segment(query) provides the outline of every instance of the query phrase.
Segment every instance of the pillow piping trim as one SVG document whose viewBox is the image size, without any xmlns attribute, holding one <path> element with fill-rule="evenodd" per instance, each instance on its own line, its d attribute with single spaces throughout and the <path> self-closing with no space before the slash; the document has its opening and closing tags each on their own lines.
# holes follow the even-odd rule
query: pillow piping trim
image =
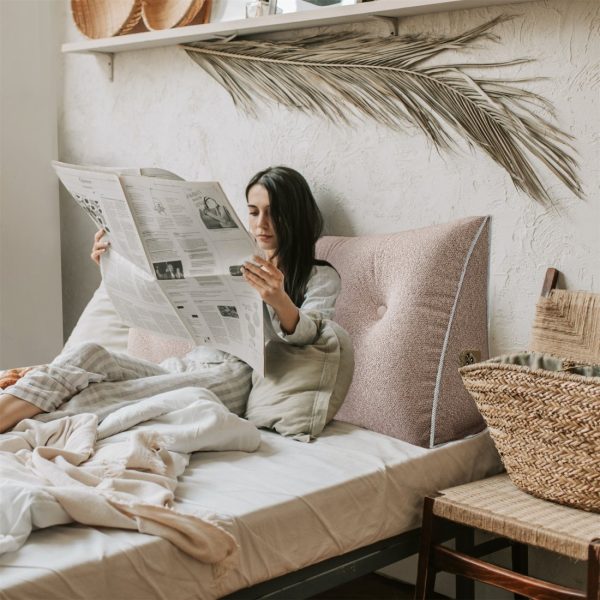
<svg viewBox="0 0 600 600">
<path fill-rule="evenodd" d="M 430 433 L 429 448 L 435 447 L 435 432 L 437 412 L 438 407 L 442 373 L 445 361 L 446 354 L 456 309 L 461 293 L 464 280 L 470 259 L 472 254 L 484 228 L 489 220 L 489 216 L 486 216 L 475 235 L 468 250 L 460 277 L 452 308 L 450 314 L 449 320 L 441 352 L 436 379 L 433 398 L 430 426 Z"/>
</svg>

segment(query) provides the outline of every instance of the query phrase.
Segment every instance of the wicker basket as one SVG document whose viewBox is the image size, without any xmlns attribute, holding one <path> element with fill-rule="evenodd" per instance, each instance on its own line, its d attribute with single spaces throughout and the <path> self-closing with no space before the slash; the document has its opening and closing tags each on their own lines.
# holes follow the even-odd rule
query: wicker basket
<svg viewBox="0 0 600 600">
<path fill-rule="evenodd" d="M 511 480 L 519 488 L 538 497 L 590 511 L 600 512 L 600 366 L 579 366 L 570 361 L 539 353 L 524 353 L 501 357 L 461 368 L 460 372 L 466 388 L 470 392 L 485 420 Z"/>
<path fill-rule="evenodd" d="M 170 0 L 166 2 L 163 0 L 143 0 L 143 8 L 142 12 L 145 25 L 151 30 L 160 30 L 167 29 L 206 22 L 204 7 L 206 0 Z"/>
<path fill-rule="evenodd" d="M 142 0 L 71 0 L 71 8 L 74 21 L 79 30 L 88 37 L 96 39 L 116 36 L 130 32 L 141 20 L 142 12 Z"/>
</svg>

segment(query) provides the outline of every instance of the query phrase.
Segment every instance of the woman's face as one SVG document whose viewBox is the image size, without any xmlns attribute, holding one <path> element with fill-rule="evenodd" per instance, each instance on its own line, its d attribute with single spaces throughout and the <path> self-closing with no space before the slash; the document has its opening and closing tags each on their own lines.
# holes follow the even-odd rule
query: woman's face
<svg viewBox="0 0 600 600">
<path fill-rule="evenodd" d="M 204 202 L 205 209 L 214 211 L 218 206 L 218 204 L 214 199 L 210 198 L 206 198 L 205 197 Z"/>
<path fill-rule="evenodd" d="M 247 199 L 249 214 L 249 225 L 250 231 L 256 240 L 260 248 L 265 251 L 268 257 L 272 256 L 277 249 L 278 244 L 270 213 L 270 201 L 268 193 L 265 187 L 259 183 L 250 188 Z"/>
</svg>

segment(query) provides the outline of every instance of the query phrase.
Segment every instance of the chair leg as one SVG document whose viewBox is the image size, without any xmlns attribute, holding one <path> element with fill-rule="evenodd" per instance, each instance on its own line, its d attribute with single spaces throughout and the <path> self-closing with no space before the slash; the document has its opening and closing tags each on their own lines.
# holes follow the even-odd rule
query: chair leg
<svg viewBox="0 0 600 600">
<path fill-rule="evenodd" d="M 421 539 L 418 566 L 418 572 L 414 600 L 426 600 L 431 597 L 434 589 L 436 573 L 435 568 L 431 561 L 432 552 L 432 547 L 435 539 L 434 530 L 435 527 L 433 511 L 433 505 L 434 499 L 430 497 L 424 498 L 423 518 L 421 532 Z"/>
<path fill-rule="evenodd" d="M 526 575 L 528 574 L 528 545 L 517 542 L 511 542 L 512 568 L 514 572 Z M 527 600 L 527 597 L 516 593 L 514 595 L 514 600 Z"/>
<path fill-rule="evenodd" d="M 593 539 L 589 546 L 588 557 L 588 573 L 587 596 L 587 600 L 600 600 L 600 539 Z"/>
<path fill-rule="evenodd" d="M 475 583 L 472 579 L 457 575 L 455 576 L 455 596 L 457 600 L 474 600 L 475 596 L 474 591 L 475 587 Z M 474 546 L 474 530 L 470 528 L 461 528 L 455 538 L 455 546 L 457 551 L 468 555 L 472 554 Z"/>
</svg>

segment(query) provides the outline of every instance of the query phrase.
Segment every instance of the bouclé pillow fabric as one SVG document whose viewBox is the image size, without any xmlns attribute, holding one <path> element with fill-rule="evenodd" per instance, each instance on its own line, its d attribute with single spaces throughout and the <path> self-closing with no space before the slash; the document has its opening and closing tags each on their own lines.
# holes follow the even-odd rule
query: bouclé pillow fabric
<svg viewBox="0 0 600 600">
<path fill-rule="evenodd" d="M 336 418 L 425 447 L 431 447 L 475 433 L 486 427 L 472 399 L 463 386 L 458 370 L 463 364 L 488 359 L 487 315 L 487 298 L 489 217 L 472 217 L 449 223 L 394 234 L 353 237 L 324 237 L 318 243 L 318 257 L 331 263 L 341 275 L 343 288 L 336 304 L 335 320 L 350 333 L 354 346 L 355 364 L 354 377 L 346 398 Z"/>
<path fill-rule="evenodd" d="M 127 347 L 127 353 L 135 357 L 157 363 L 161 362 L 167 358 L 174 357 L 182 357 L 193 349 L 195 345 L 191 340 L 164 337 L 145 330 L 134 328 L 130 328 Z"/>
</svg>

